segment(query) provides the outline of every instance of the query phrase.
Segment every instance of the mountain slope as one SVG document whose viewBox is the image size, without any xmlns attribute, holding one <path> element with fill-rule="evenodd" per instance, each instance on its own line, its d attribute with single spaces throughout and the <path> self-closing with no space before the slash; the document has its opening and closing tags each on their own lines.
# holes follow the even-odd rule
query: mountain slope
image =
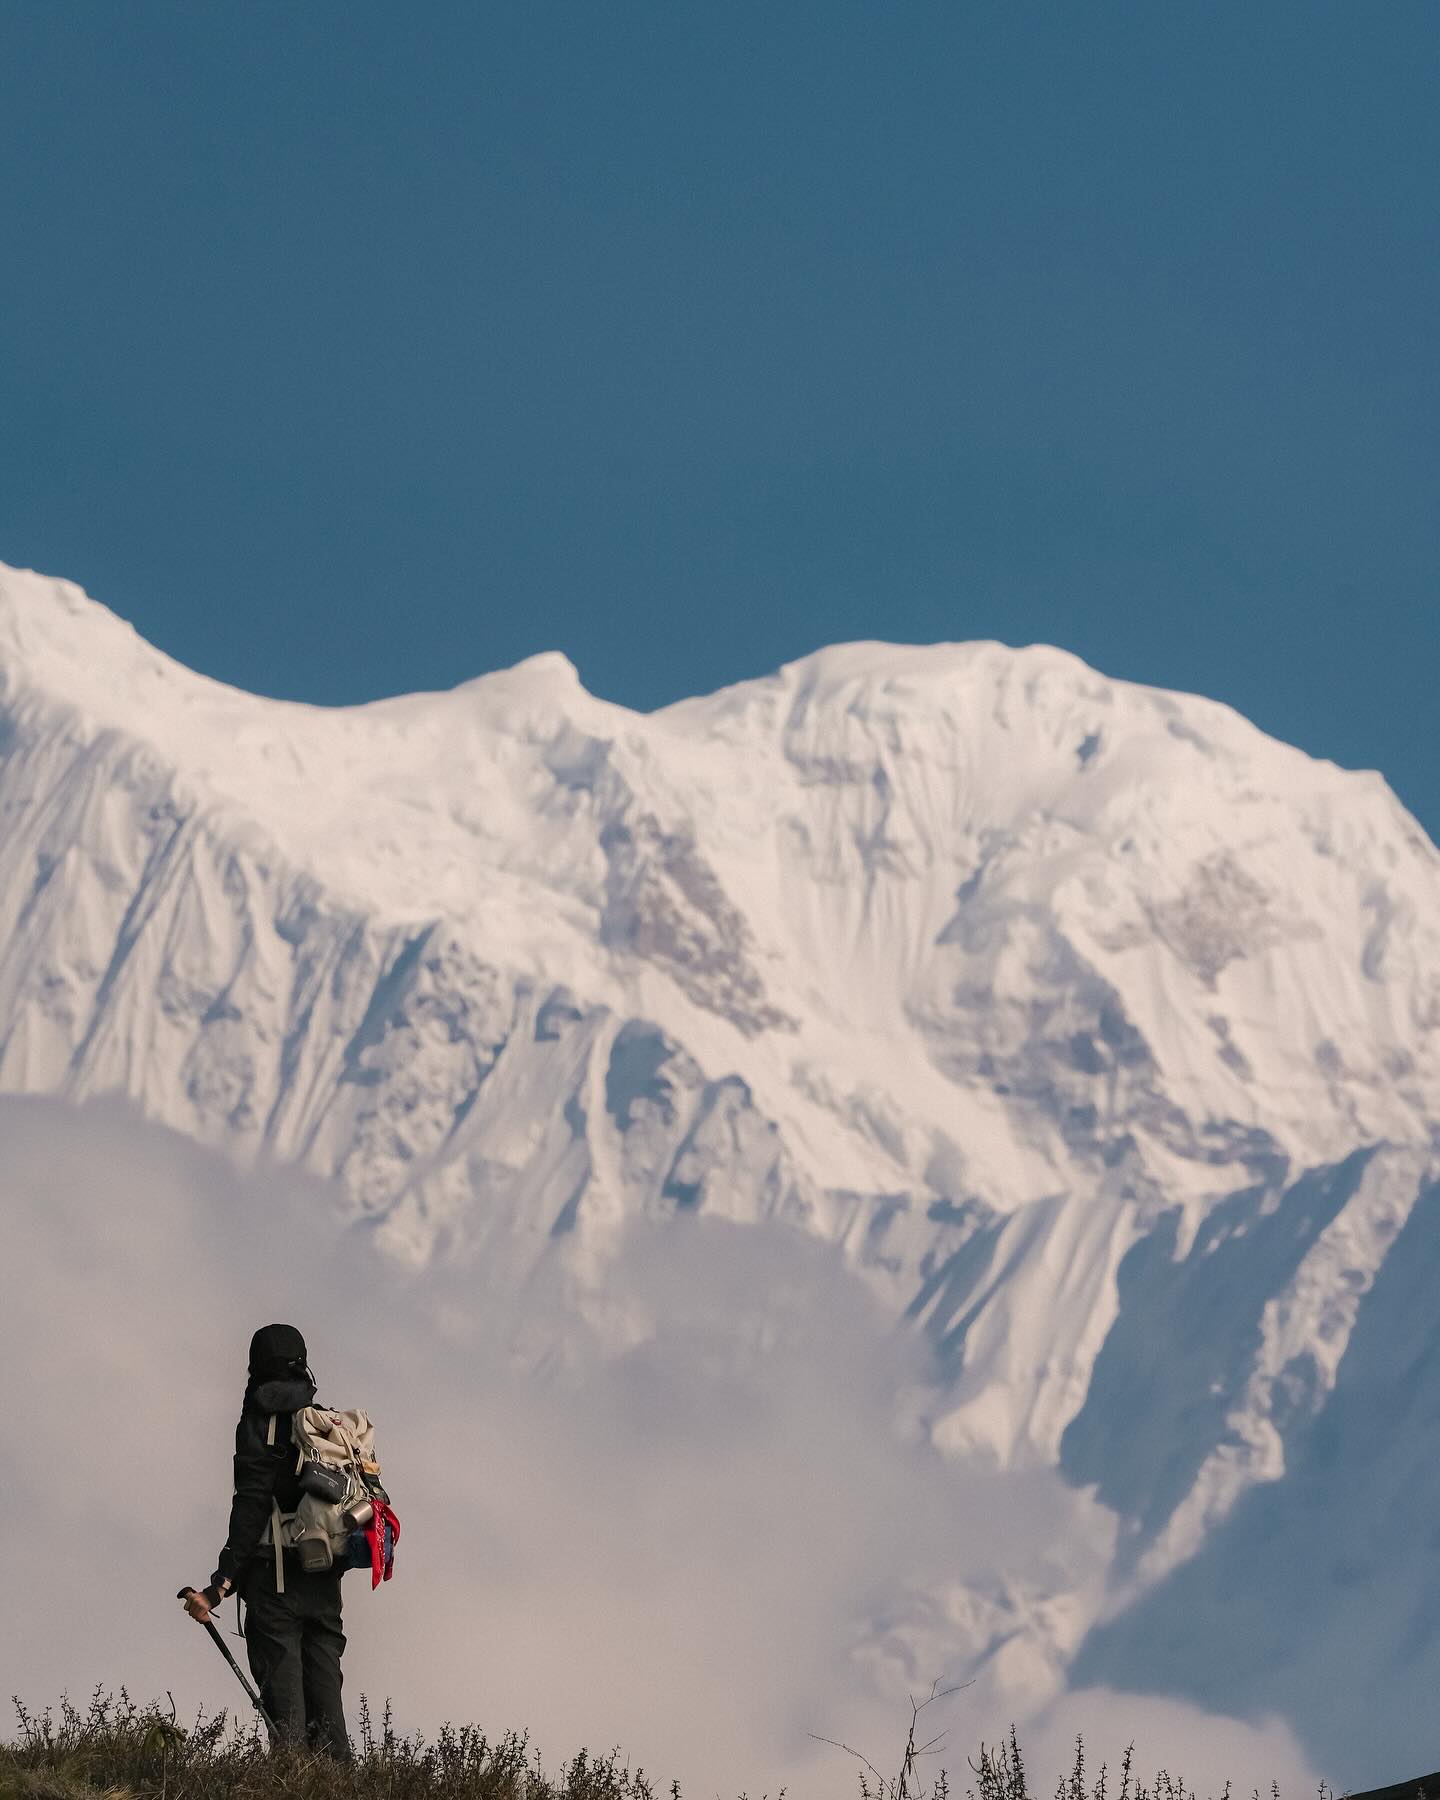
<svg viewBox="0 0 1440 1800">
<path fill-rule="evenodd" d="M 779 1219 L 828 1243 L 934 1339 L 940 1375 L 928 1420 L 938 1446 L 1005 1465 L 1057 1463 L 1122 1517 L 1116 1594 L 1139 1592 L 1203 1546 L 1251 1486 L 1283 1477 L 1289 1447 L 1324 1412 L 1367 1295 L 1433 1179 L 1440 1104 L 1440 857 L 1376 775 L 1347 773 L 1268 739 L 1222 705 L 1108 681 L 1061 651 L 843 645 L 717 694 L 643 717 L 592 698 L 558 655 L 432 694 L 334 711 L 260 700 L 184 671 L 67 583 L 0 569 L 0 1092 L 127 1096 L 150 1116 L 207 1142 L 334 1176 L 387 1250 L 409 1260 L 558 1259 L 584 1305 L 634 1221 Z"/>
</svg>

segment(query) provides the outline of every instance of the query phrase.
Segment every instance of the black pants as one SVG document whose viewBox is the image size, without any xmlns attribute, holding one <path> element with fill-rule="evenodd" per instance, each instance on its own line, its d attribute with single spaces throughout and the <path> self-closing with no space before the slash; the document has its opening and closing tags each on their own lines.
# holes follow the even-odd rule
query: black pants
<svg viewBox="0 0 1440 1800">
<path fill-rule="evenodd" d="M 285 1592 L 276 1591 L 273 1557 L 269 1552 L 250 1565 L 244 1585 L 248 1661 L 264 1704 L 284 1740 L 327 1752 L 339 1760 L 349 1761 L 351 1754 L 343 1713 L 341 1661 L 346 1641 L 341 1625 L 341 1574 L 305 1574 L 290 1555 L 285 1558 Z"/>
</svg>

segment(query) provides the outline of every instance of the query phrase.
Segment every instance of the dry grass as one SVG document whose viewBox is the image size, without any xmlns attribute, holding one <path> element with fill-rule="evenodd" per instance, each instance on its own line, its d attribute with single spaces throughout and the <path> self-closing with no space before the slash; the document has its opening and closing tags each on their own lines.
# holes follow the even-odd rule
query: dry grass
<svg viewBox="0 0 1440 1800">
<path fill-rule="evenodd" d="M 376 1727 L 362 1699 L 355 1760 L 349 1765 L 294 1749 L 269 1750 L 258 1725 L 242 1724 L 222 1712 L 181 1729 L 170 1709 L 137 1706 L 122 1689 L 117 1698 L 97 1691 L 84 1711 L 63 1700 L 58 1712 L 31 1713 L 18 1702 L 20 1737 L 0 1750 L 0 1800 L 209 1800 L 638 1800 L 660 1800 L 645 1771 L 622 1762 L 617 1751 L 598 1757 L 583 1751 L 549 1775 L 525 1734 L 508 1733 L 493 1741 L 477 1728 L 442 1726 L 433 1740 L 396 1734 L 387 1711 Z"/>
<path fill-rule="evenodd" d="M 345 1766 L 323 1756 L 268 1748 L 257 1726 L 222 1713 L 180 1727 L 172 1707 L 138 1706 L 122 1689 L 117 1697 L 97 1691 L 83 1711 L 66 1701 L 35 1714 L 16 1701 L 20 1735 L 0 1748 L 0 1800 L 668 1800 L 682 1800 L 678 1783 L 659 1790 L 640 1767 L 632 1768 L 615 1750 L 598 1757 L 584 1750 L 549 1774 L 526 1734 L 511 1732 L 493 1740 L 477 1728 L 443 1725 L 433 1740 L 395 1733 L 387 1710 L 376 1726 L 363 1699 L 360 1703 L 355 1761 Z M 939 1693 L 913 1705 L 910 1732 L 890 1778 L 863 1754 L 837 1744 L 858 1761 L 860 1800 L 951 1800 L 951 1785 L 945 1769 L 925 1780 L 919 1765 L 943 1755 L 941 1736 L 925 1737 L 920 1718 Z M 1146 1785 L 1136 1780 L 1128 1748 L 1115 1779 L 1104 1764 L 1091 1777 L 1083 1741 L 1077 1738 L 1073 1765 L 1054 1791 L 1054 1800 L 1200 1800 L 1183 1779 L 1163 1769 Z M 966 1800 L 1049 1800 L 1032 1788 L 1014 1727 L 1007 1738 L 967 1760 Z M 1214 1800 L 1237 1800 L 1228 1785 Z M 1334 1800 L 1322 1786 L 1318 1800 Z M 1281 1800 L 1273 1786 L 1267 1800 Z"/>
</svg>

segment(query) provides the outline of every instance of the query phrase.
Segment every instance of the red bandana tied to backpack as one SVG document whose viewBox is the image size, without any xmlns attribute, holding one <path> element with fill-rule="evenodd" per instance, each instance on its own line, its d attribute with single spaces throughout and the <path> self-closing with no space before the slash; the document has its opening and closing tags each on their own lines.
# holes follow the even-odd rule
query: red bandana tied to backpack
<svg viewBox="0 0 1440 1800">
<path fill-rule="evenodd" d="M 400 1522 L 398 1517 L 386 1502 L 375 1497 L 373 1501 L 373 1514 L 365 1529 L 365 1536 L 370 1552 L 372 1576 L 372 1592 L 383 1580 L 388 1581 L 393 1577 L 394 1551 L 400 1535 Z"/>
</svg>

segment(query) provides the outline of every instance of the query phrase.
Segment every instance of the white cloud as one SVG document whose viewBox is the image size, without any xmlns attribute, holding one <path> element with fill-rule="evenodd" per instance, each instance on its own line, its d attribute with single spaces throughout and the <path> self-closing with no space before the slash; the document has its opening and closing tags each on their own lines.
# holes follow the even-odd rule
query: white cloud
<svg viewBox="0 0 1440 1800">
<path fill-rule="evenodd" d="M 822 1251 L 787 1234 L 691 1221 L 635 1239 L 585 1324 L 552 1272 L 522 1283 L 492 1264 L 418 1275 L 391 1267 L 335 1224 L 327 1191 L 280 1171 L 246 1173 L 115 1108 L 0 1100 L 0 1360 L 6 1372 L 8 1563 L 0 1687 L 38 1701 L 101 1683 L 213 1706 L 241 1700 L 230 1674 L 173 1600 L 178 1585 L 208 1577 L 225 1526 L 232 1436 L 252 1328 L 277 1317 L 302 1325 L 326 1400 L 370 1408 L 405 1529 L 395 1583 L 373 1595 L 359 1576 L 347 1581 L 347 1693 L 394 1697 L 402 1725 L 432 1729 L 444 1718 L 529 1728 L 552 1763 L 581 1745 L 620 1745 L 664 1782 L 675 1773 L 690 1792 L 829 1792 L 854 1780 L 849 1760 L 806 1735 L 843 1737 L 889 1767 L 904 1735 L 906 1700 L 1019 1619 L 1015 1596 L 1084 1585 L 1103 1560 L 1105 1519 L 1047 1473 L 1001 1479 L 940 1463 L 918 1434 L 897 1428 L 896 1394 L 923 1381 L 918 1349 Z M 1057 1774 L 1075 1728 L 1179 1768 L 1197 1784 L 1310 1786 L 1303 1760 L 1280 1726 L 1253 1729 L 1169 1703 L 1092 1693 L 1054 1701 L 1029 1728 L 1032 1769 Z M 955 1773 L 978 1742 L 1053 1700 L 1043 1658 L 999 1657 L 978 1685 L 944 1703 Z"/>
<path fill-rule="evenodd" d="M 1239 1796 L 1249 1795 L 1256 1787 L 1267 1796 L 1272 1779 L 1288 1799 L 1316 1793 L 1319 1777 L 1283 1720 L 1267 1719 L 1254 1724 L 1210 1714 L 1183 1702 L 1093 1688 L 1069 1692 L 1026 1724 L 1022 1746 L 1032 1770 L 1048 1777 L 1032 1783 L 1038 1792 L 1052 1792 L 1061 1771 L 1072 1765 L 1077 1734 L 1084 1736 L 1086 1761 L 1092 1780 L 1103 1761 L 1115 1777 L 1128 1744 L 1134 1744 L 1134 1775 L 1147 1786 L 1161 1767 L 1201 1795 L 1219 1795 L 1228 1776 Z"/>
</svg>

